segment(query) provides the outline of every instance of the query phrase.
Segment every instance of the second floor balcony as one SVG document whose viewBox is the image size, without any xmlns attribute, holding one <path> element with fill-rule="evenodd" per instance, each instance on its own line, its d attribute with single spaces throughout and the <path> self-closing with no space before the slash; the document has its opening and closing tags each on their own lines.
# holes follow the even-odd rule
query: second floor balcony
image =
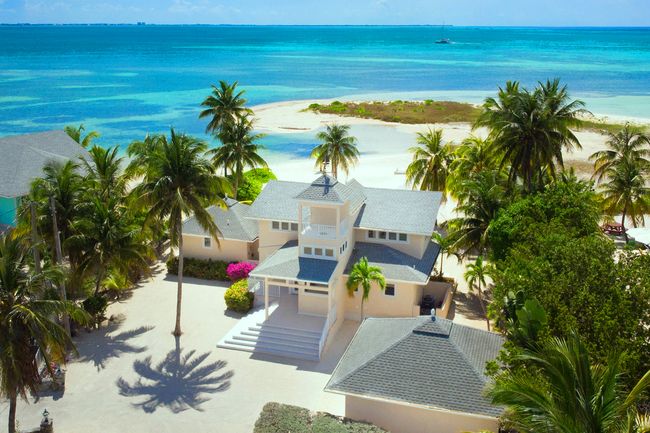
<svg viewBox="0 0 650 433">
<path fill-rule="evenodd" d="M 337 226 L 335 225 L 316 224 L 308 221 L 303 222 L 302 227 L 301 235 L 306 237 L 318 239 L 337 239 L 345 235 L 348 229 L 348 221 L 343 219 L 339 225 L 339 233 L 337 233 Z"/>
</svg>

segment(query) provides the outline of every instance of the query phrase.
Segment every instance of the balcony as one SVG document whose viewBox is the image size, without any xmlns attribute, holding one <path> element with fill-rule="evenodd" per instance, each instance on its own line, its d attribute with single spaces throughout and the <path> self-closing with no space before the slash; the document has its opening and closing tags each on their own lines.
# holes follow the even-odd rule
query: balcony
<svg viewBox="0 0 650 433">
<path fill-rule="evenodd" d="M 301 235 L 307 237 L 318 239 L 336 239 L 346 234 L 348 227 L 347 220 L 343 220 L 339 226 L 340 230 L 340 234 L 337 235 L 336 226 L 334 225 L 315 224 L 308 222 L 303 222 Z"/>
</svg>

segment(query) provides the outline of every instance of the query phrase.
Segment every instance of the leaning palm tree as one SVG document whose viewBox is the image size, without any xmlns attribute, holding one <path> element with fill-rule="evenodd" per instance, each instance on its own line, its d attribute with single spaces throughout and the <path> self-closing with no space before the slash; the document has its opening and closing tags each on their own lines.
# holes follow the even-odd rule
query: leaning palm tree
<svg viewBox="0 0 650 433">
<path fill-rule="evenodd" d="M 245 106 L 247 101 L 243 97 L 245 91 L 237 91 L 237 82 L 230 84 L 223 80 L 219 82 L 219 87 L 212 85 L 212 94 L 206 98 L 201 104 L 205 109 L 200 112 L 199 118 L 210 117 L 210 120 L 206 128 L 206 132 L 214 134 L 218 134 L 224 125 L 232 121 L 250 111 Z"/>
<path fill-rule="evenodd" d="M 592 364 L 587 347 L 575 333 L 565 339 L 553 338 L 539 350 L 525 351 L 515 358 L 529 368 L 504 371 L 487 392 L 493 404 L 506 407 L 502 419 L 507 427 L 522 433 L 599 433 L 606 432 L 629 433 L 641 433 L 650 431 L 650 419 L 638 412 L 636 405 L 650 385 L 650 370 L 628 392 L 622 381 L 624 374 L 621 354 L 612 355 L 605 365 Z"/>
<path fill-rule="evenodd" d="M 609 169 L 627 160 L 641 167 L 646 167 L 650 166 L 650 136 L 639 129 L 626 124 L 621 130 L 615 133 L 608 133 L 608 137 L 606 142 L 608 149 L 596 152 L 591 155 L 589 159 L 594 162 L 594 173 L 593 177 L 599 182 L 604 178 Z"/>
<path fill-rule="evenodd" d="M 101 135 L 97 131 L 89 131 L 84 137 L 83 134 L 85 128 L 83 124 L 81 124 L 77 127 L 71 126 L 69 125 L 64 127 L 64 131 L 68 134 L 68 136 L 85 148 L 88 148 L 94 143 L 92 142 Z"/>
<path fill-rule="evenodd" d="M 642 166 L 637 162 L 632 161 L 626 158 L 609 167 L 605 173 L 606 182 L 602 184 L 602 192 L 604 200 L 604 207 L 607 214 L 612 215 L 621 214 L 621 224 L 625 227 L 625 220 L 629 219 L 632 223 L 634 227 L 643 222 L 644 215 L 650 213 L 650 189 L 647 185 L 647 169 Z M 627 234 L 625 236 L 627 242 Z"/>
<path fill-rule="evenodd" d="M 346 284 L 349 297 L 353 297 L 355 292 L 361 287 L 362 291 L 360 310 L 360 316 L 362 322 L 364 318 L 364 303 L 369 297 L 370 291 L 373 284 L 376 284 L 381 290 L 385 290 L 386 282 L 380 267 L 370 265 L 366 257 L 361 257 L 358 262 L 354 264 L 349 274 Z"/>
<path fill-rule="evenodd" d="M 232 188 L 226 179 L 216 176 L 212 164 L 206 157 L 207 144 L 185 134 L 177 134 L 172 128 L 170 139 L 162 137 L 154 152 L 143 157 L 147 167 L 143 182 L 135 189 L 148 208 L 148 223 L 166 219 L 169 223 L 169 236 L 172 247 L 176 247 L 178 251 L 178 275 L 176 320 L 174 335 L 181 336 L 181 318 L 183 267 L 183 250 L 182 223 L 184 218 L 193 215 L 202 228 L 212 236 L 219 245 L 218 237 L 220 233 L 214 221 L 205 208 L 210 205 L 225 207 L 225 202 L 220 198 L 223 194 L 232 192 Z"/>
<path fill-rule="evenodd" d="M 73 227 L 75 234 L 66 240 L 66 246 L 80 252 L 79 271 L 84 275 L 93 274 L 95 283 L 94 295 L 98 294 L 109 269 L 116 269 L 125 274 L 130 270 L 137 269 L 146 269 L 147 265 L 146 259 L 149 255 L 147 247 L 140 237 L 141 228 L 136 225 L 126 206 L 121 203 L 122 197 L 112 195 L 106 198 L 97 195 L 89 196 L 82 207 L 80 217 L 74 222 Z"/>
<path fill-rule="evenodd" d="M 67 314 L 79 323 L 85 323 L 88 319 L 86 314 L 71 302 L 43 299 L 43 294 L 50 282 L 59 280 L 62 275 L 60 270 L 47 265 L 37 274 L 29 269 L 29 252 L 23 240 L 10 233 L 0 235 L 0 329 L 0 394 L 9 400 L 8 423 L 8 433 L 16 433 L 16 412 L 18 396 L 27 399 L 27 392 L 35 392 L 40 381 L 41 367 L 37 353 L 45 359 L 44 366 L 53 374 L 51 362 L 64 362 L 66 348 L 73 345 L 64 328 L 57 321 L 58 317 Z"/>
<path fill-rule="evenodd" d="M 212 160 L 215 167 L 224 167 L 224 174 L 230 167 L 234 183 L 234 198 L 237 199 L 239 185 L 242 180 L 243 172 L 245 168 L 267 167 L 267 163 L 258 153 L 264 147 L 256 143 L 259 139 L 264 138 L 264 134 L 254 134 L 253 121 L 247 114 L 232 122 L 225 124 L 222 128 L 218 136 L 222 144 L 218 147 L 210 151 L 213 156 Z"/>
<path fill-rule="evenodd" d="M 563 150 L 571 150 L 581 146 L 572 129 L 577 128 L 582 124 L 578 116 L 585 111 L 583 101 L 570 99 L 566 86 L 561 87 L 558 79 L 541 84 L 533 91 L 521 88 L 517 82 L 507 82 L 505 89 L 500 87 L 497 98 L 486 98 L 481 112 L 474 127 L 487 127 L 495 150 L 501 155 L 501 166 L 509 166 L 509 180 L 513 184 L 520 178 L 523 182 L 525 191 L 529 193 L 542 186 L 537 177 L 540 167 L 546 167 L 553 179 L 558 167 L 563 168 Z"/>
<path fill-rule="evenodd" d="M 483 260 L 483 256 L 478 256 L 475 262 L 467 265 L 467 269 L 464 275 L 464 277 L 469 287 L 470 291 L 476 290 L 481 308 L 486 321 L 488 331 L 490 331 L 490 321 L 487 315 L 482 288 L 487 286 L 486 277 L 490 276 L 491 271 L 491 267 Z"/>
<path fill-rule="evenodd" d="M 417 133 L 417 142 L 420 146 L 412 147 L 408 150 L 412 155 L 412 161 L 406 169 L 406 183 L 414 189 L 419 189 L 423 191 L 441 191 L 443 195 L 443 200 L 446 200 L 447 188 L 447 178 L 449 174 L 450 165 L 453 159 L 453 148 L 451 143 L 443 144 L 442 133 L 441 129 L 433 130 L 429 129 L 426 133 Z"/>
<path fill-rule="evenodd" d="M 317 138 L 322 142 L 312 150 L 311 157 L 316 159 L 315 166 L 323 172 L 327 165 L 331 163 L 332 172 L 333 176 L 337 179 L 339 167 L 347 176 L 350 168 L 356 164 L 360 155 L 355 137 L 349 135 L 350 125 L 327 125 L 326 130 L 318 133 Z"/>
</svg>

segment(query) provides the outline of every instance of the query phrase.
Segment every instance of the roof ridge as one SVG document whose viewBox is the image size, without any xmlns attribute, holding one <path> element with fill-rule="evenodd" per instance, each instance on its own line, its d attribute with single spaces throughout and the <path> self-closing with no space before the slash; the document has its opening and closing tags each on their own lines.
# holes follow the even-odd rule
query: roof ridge
<svg viewBox="0 0 650 433">
<path fill-rule="evenodd" d="M 449 338 L 450 341 L 453 347 L 459 352 L 461 356 L 467 363 L 477 375 L 480 380 L 487 383 L 486 377 L 487 377 L 484 371 L 486 367 L 483 367 L 483 371 L 479 371 L 467 356 L 464 350 L 460 348 L 455 339 Z M 465 325 L 461 325 L 461 329 L 472 332 L 481 333 L 485 333 L 496 336 L 500 335 L 492 332 L 476 328 Z M 451 333 L 454 326 L 453 320 L 452 322 L 452 326 L 450 329 L 449 335 L 451 338 Z"/>
</svg>

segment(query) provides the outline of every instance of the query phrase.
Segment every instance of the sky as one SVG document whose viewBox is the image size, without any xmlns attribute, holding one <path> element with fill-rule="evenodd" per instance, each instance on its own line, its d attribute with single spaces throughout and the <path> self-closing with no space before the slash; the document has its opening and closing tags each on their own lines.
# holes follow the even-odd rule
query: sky
<svg viewBox="0 0 650 433">
<path fill-rule="evenodd" d="M 0 0 L 0 23 L 134 23 L 138 21 L 165 24 L 350 24 L 384 24 L 407 25 L 434 24 L 500 26 L 650 26 L 650 0 Z"/>
</svg>

